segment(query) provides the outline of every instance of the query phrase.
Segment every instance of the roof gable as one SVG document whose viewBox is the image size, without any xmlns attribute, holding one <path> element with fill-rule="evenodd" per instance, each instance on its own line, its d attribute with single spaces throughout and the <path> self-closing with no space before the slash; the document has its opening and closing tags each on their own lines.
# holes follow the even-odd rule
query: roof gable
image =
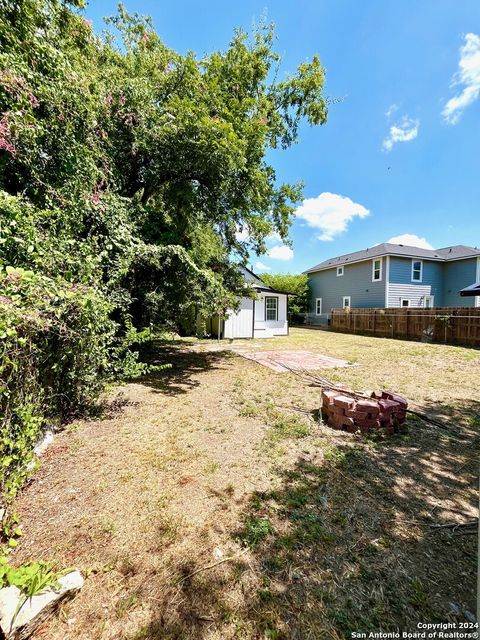
<svg viewBox="0 0 480 640">
<path fill-rule="evenodd" d="M 269 289 L 268 285 L 267 285 L 252 271 L 246 267 L 240 264 L 240 270 L 246 282 L 251 285 L 255 287 L 260 287 Z"/>
</svg>

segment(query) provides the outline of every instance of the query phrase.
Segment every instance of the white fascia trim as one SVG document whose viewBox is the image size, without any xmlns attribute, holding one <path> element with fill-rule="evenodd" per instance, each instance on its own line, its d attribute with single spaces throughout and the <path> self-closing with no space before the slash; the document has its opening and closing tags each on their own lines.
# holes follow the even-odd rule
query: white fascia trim
<svg viewBox="0 0 480 640">
<path fill-rule="evenodd" d="M 386 257 L 385 278 L 385 308 L 389 308 L 389 281 L 390 261 L 390 257 L 388 254 Z"/>
<path fill-rule="evenodd" d="M 476 274 L 476 283 L 480 282 L 480 257 L 477 257 Z M 474 302 L 475 307 L 480 307 L 480 296 L 476 296 Z"/>
</svg>

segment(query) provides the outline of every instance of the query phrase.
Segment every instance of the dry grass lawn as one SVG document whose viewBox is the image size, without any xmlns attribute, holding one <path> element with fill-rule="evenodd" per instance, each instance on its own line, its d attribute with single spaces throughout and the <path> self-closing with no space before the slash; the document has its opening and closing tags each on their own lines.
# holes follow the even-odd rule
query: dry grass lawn
<svg viewBox="0 0 480 640">
<path fill-rule="evenodd" d="M 56 559 L 62 566 L 77 566 L 87 577 L 83 591 L 34 636 L 54 640 L 94 640 L 308 638 L 349 638 L 352 631 L 413 629 L 418 621 L 465 620 L 465 610 L 474 612 L 476 536 L 429 528 L 432 523 L 464 522 L 477 517 L 480 350 L 293 329 L 289 337 L 245 343 L 246 348 L 307 350 L 358 363 L 358 367 L 324 370 L 322 376 L 361 389 L 390 389 L 405 395 L 414 405 L 444 421 L 445 430 L 410 419 L 406 433 L 381 441 L 333 431 L 318 422 L 319 391 L 290 373 L 277 373 L 228 351 L 211 351 L 212 343 L 188 341 L 158 344 L 154 357 L 174 364 L 171 370 L 112 390 L 107 410 L 100 418 L 75 422 L 59 435 L 43 459 L 42 467 L 16 502 L 25 533 L 13 560 Z"/>
</svg>

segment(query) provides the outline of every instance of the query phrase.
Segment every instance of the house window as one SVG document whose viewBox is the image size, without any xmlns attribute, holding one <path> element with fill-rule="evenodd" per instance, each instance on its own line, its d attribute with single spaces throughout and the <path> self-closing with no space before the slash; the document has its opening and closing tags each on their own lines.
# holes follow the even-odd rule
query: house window
<svg viewBox="0 0 480 640">
<path fill-rule="evenodd" d="M 412 267 L 411 280 L 414 282 L 420 282 L 422 281 L 423 271 L 423 261 L 421 260 L 412 260 Z"/>
<path fill-rule="evenodd" d="M 337 276 L 343 276 L 344 274 L 344 266 L 341 266 L 337 267 Z"/>
<path fill-rule="evenodd" d="M 402 298 L 401 301 L 401 307 L 410 307 L 410 300 L 408 299 Z"/>
<path fill-rule="evenodd" d="M 428 296 L 425 296 L 424 303 L 425 308 L 429 308 L 429 309 L 434 307 L 434 296 L 430 295 L 426 295 Z"/>
<path fill-rule="evenodd" d="M 278 321 L 278 297 L 265 297 L 265 316 L 267 321 L 269 320 Z"/>
<path fill-rule="evenodd" d="M 321 315 L 322 313 L 322 298 L 316 298 L 315 308 L 315 312 L 317 316 Z"/>
<path fill-rule="evenodd" d="M 380 259 L 375 259 L 373 260 L 372 261 L 372 281 L 381 281 L 382 277 L 382 260 Z"/>
<path fill-rule="evenodd" d="M 343 308 L 345 309 L 349 309 L 351 306 L 351 296 L 344 296 L 343 299 Z"/>
</svg>

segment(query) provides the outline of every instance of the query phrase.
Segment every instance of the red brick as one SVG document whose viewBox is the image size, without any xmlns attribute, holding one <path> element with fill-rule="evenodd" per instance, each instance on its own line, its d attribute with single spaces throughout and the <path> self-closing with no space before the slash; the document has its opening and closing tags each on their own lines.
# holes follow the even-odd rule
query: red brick
<svg viewBox="0 0 480 640">
<path fill-rule="evenodd" d="M 391 392 L 385 391 L 383 392 L 382 393 L 382 398 L 389 399 L 387 400 L 392 400 L 399 404 L 404 408 L 406 409 L 408 405 L 408 401 L 404 398 L 398 395 Z"/>
<path fill-rule="evenodd" d="M 362 412 L 366 412 L 373 415 L 377 415 L 380 411 L 379 407 L 377 402 L 372 400 L 362 399 L 357 402 L 357 406 L 358 410 Z"/>
<path fill-rule="evenodd" d="M 329 412 L 334 415 L 345 416 L 345 409 L 341 407 L 337 406 L 331 406 L 333 407 L 329 407 Z"/>
<path fill-rule="evenodd" d="M 368 419 L 370 420 L 360 421 L 356 421 L 357 423 L 360 427 L 375 428 L 375 429 L 380 427 L 381 425 L 380 421 L 377 419 Z"/>
<path fill-rule="evenodd" d="M 355 420 L 356 424 L 361 427 L 367 427 L 367 428 L 371 427 L 376 426 L 376 425 L 378 421 L 377 419 L 365 419 L 363 420 Z"/>
<path fill-rule="evenodd" d="M 344 395 L 337 395 L 334 399 L 334 405 L 340 407 L 344 409 L 349 409 L 353 408 L 355 404 L 355 400 L 352 398 L 348 396 Z"/>
<path fill-rule="evenodd" d="M 363 412 L 357 411 L 355 407 L 354 409 L 350 409 L 345 411 L 345 415 L 348 417 L 356 419 L 366 419 L 369 415 L 365 412 Z"/>
<path fill-rule="evenodd" d="M 333 405 L 333 401 L 337 394 L 335 391 L 327 390 L 323 390 L 322 393 L 322 402 L 327 405 Z"/>
<path fill-rule="evenodd" d="M 378 400 L 378 404 L 381 409 L 382 413 L 392 414 L 391 413 L 398 408 L 398 404 L 395 401 L 386 399 Z"/>
<path fill-rule="evenodd" d="M 332 415 L 329 420 L 328 423 L 332 428 L 339 429 L 343 429 L 344 425 L 345 416 L 336 415 Z"/>
</svg>

